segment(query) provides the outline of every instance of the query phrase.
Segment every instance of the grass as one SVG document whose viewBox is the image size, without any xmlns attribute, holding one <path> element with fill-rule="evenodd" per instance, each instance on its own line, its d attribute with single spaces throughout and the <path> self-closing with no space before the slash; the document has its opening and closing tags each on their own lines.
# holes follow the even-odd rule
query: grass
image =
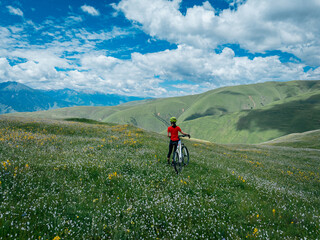
<svg viewBox="0 0 320 240">
<path fill-rule="evenodd" d="M 2 116 L 0 122 L 0 239 L 208 239 L 320 239 L 320 176 L 320 151 L 307 148 L 301 149 L 280 146 L 254 145 L 223 145 L 185 140 L 191 156 L 189 165 L 178 176 L 166 162 L 168 139 L 164 136 L 128 125 L 102 124 L 83 119 L 73 119 L 69 121 L 37 120 L 21 118 L 10 118 Z"/>
</svg>

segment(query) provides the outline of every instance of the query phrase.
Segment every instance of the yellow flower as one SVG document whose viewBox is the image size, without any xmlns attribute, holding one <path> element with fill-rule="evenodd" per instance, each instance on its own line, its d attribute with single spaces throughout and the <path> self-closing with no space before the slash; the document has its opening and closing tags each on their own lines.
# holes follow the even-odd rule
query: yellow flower
<svg viewBox="0 0 320 240">
<path fill-rule="evenodd" d="M 275 209 L 274 209 L 272 210 L 273 214 L 274 216 L 276 211 Z"/>
<path fill-rule="evenodd" d="M 54 240 L 58 240 L 62 239 L 58 236 L 57 236 L 52 239 Z"/>
<path fill-rule="evenodd" d="M 257 218 L 259 218 L 259 214 L 257 214 Z"/>
</svg>

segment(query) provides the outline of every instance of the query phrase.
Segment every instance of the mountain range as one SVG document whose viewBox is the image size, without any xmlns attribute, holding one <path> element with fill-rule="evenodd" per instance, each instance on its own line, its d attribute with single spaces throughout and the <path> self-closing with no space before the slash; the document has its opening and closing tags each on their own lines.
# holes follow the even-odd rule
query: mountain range
<svg viewBox="0 0 320 240">
<path fill-rule="evenodd" d="M 270 82 L 256 84 L 225 87 L 216 89 L 200 94 L 187 96 L 158 99 L 151 99 L 127 103 L 116 106 L 100 107 L 87 107 L 89 106 L 66 108 L 33 113 L 15 114 L 17 116 L 26 116 L 37 118 L 65 119 L 70 118 L 87 118 L 102 122 L 107 122 L 121 124 L 131 124 L 154 132 L 166 133 L 170 117 L 174 116 L 178 118 L 178 124 L 184 132 L 188 132 L 194 138 L 220 143 L 244 143 L 255 144 L 264 142 L 290 134 L 320 129 L 320 80 L 308 81 Z"/>
<path fill-rule="evenodd" d="M 31 112 L 77 106 L 112 106 L 131 101 L 141 100 L 144 98 L 137 97 L 125 96 L 113 94 L 105 94 L 97 92 L 90 92 L 78 91 L 70 89 L 52 90 L 41 90 L 33 89 L 23 84 L 16 82 L 4 82 L 0 84 L 0 114 L 16 112 Z"/>
</svg>

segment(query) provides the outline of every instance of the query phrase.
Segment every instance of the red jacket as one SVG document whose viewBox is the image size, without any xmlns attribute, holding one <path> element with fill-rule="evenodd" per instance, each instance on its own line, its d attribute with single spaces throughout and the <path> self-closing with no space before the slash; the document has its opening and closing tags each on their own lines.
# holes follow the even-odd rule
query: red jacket
<svg viewBox="0 0 320 240">
<path fill-rule="evenodd" d="M 175 127 L 175 128 L 171 126 L 169 127 L 168 128 L 168 134 L 170 131 L 171 135 L 171 138 L 169 138 L 173 141 L 177 141 L 179 140 L 178 133 L 181 132 L 181 128 L 178 126 Z"/>
</svg>

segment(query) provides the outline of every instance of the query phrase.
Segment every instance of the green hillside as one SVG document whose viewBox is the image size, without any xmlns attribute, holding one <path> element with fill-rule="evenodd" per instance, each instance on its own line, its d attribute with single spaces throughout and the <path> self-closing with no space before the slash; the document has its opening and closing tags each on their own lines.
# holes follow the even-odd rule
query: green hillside
<svg viewBox="0 0 320 240">
<path fill-rule="evenodd" d="M 320 130 L 315 130 L 311 131 L 307 131 L 309 132 L 291 134 L 281 137 L 265 143 L 263 143 L 264 145 L 283 146 L 287 146 L 297 148 L 307 148 L 320 149 Z"/>
<path fill-rule="evenodd" d="M 123 124 L 131 124 L 149 130 L 165 133 L 170 116 L 177 116 L 179 125 L 186 131 L 196 138 L 219 143 L 260 143 L 292 133 L 297 133 L 316 129 L 320 129 L 320 124 L 318 120 L 320 116 L 320 81 L 292 81 L 290 82 L 270 82 L 258 84 L 235 86 L 216 89 L 202 94 L 180 97 L 151 100 L 112 107 L 81 107 L 60 109 L 43 112 L 31 113 L 23 113 L 22 116 L 28 116 L 57 119 L 75 117 L 90 118 L 99 121 Z"/>
<path fill-rule="evenodd" d="M 318 239 L 320 235 L 320 199 L 320 154 L 318 150 L 260 145 L 221 145 L 184 140 L 190 152 L 190 163 L 179 176 L 166 162 L 168 139 L 164 136 L 127 125 L 105 124 L 83 119 L 64 121 L 17 119 L 0 116 L 0 239 L 196 239 Z"/>
<path fill-rule="evenodd" d="M 292 133 L 299 133 L 316 129 L 320 129 L 320 94 L 316 91 L 302 94 L 277 101 L 259 109 L 246 110 L 229 114 L 225 114 L 218 117 L 210 116 L 200 118 L 195 120 L 182 122 L 181 126 L 188 131 L 195 137 L 205 139 L 213 142 L 228 143 L 258 143 L 263 142 Z"/>
</svg>

